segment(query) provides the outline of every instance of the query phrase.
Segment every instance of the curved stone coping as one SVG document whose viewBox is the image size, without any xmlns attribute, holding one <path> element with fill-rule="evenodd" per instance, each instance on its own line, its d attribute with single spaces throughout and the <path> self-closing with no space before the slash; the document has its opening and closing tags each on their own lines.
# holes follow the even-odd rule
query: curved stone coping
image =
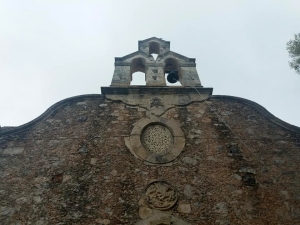
<svg viewBox="0 0 300 225">
<path fill-rule="evenodd" d="M 50 116 L 53 112 L 62 107 L 66 105 L 71 103 L 71 102 L 80 100 L 85 99 L 98 98 L 102 98 L 103 100 L 104 96 L 101 94 L 87 94 L 85 95 L 81 95 L 68 98 L 62 100 L 49 107 L 46 111 L 36 118 L 29 122 L 19 126 L 15 127 L 8 127 L 10 128 L 6 131 L 1 131 L 2 127 L 1 129 L 0 127 L 0 136 L 15 133 L 20 132 L 30 128 L 31 127 Z"/>
<path fill-rule="evenodd" d="M 221 95 L 211 95 L 208 100 L 227 100 L 231 101 L 238 102 L 248 105 L 252 107 L 269 119 L 272 122 L 284 128 L 294 132 L 300 133 L 300 127 L 290 124 L 276 117 L 272 114 L 269 111 L 259 104 L 250 100 L 245 99 L 243 98 L 231 96 Z"/>
<path fill-rule="evenodd" d="M 159 117 L 159 118 L 154 117 L 152 118 L 144 117 L 135 123 L 130 136 L 125 138 L 125 144 L 134 156 L 149 163 L 156 164 L 163 164 L 168 163 L 176 159 L 180 154 L 183 150 L 185 145 L 185 139 L 183 131 L 182 131 L 180 123 L 172 119 L 168 120 L 164 118 Z M 173 146 L 170 149 L 170 151 L 164 154 L 159 154 L 146 150 L 142 143 L 141 138 L 144 129 L 148 126 L 154 124 L 159 124 L 165 126 L 171 130 L 174 140 Z"/>
<path fill-rule="evenodd" d="M 4 131 L 4 130 L 0 128 L 0 136 L 14 133 L 22 131 L 27 129 L 41 121 L 51 115 L 53 112 L 61 107 L 74 101 L 77 101 L 82 99 L 93 98 L 100 98 L 104 99 L 105 98 L 103 94 L 88 94 L 84 95 L 81 95 L 68 98 L 62 100 L 56 103 L 50 107 L 42 114 L 28 123 L 15 127 L 8 127 L 8 130 Z M 208 100 L 228 100 L 243 103 L 252 107 L 259 111 L 259 112 L 265 116 L 271 121 L 276 124 L 291 131 L 295 132 L 300 133 L 300 127 L 295 126 L 283 121 L 280 119 L 276 117 L 263 107 L 257 103 L 243 98 L 231 96 L 221 95 L 211 95 Z"/>
</svg>

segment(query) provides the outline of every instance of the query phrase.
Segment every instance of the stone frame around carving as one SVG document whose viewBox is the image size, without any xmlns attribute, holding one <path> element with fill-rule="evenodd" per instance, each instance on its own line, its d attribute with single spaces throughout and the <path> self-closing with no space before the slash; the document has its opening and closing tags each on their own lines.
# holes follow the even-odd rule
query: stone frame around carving
<svg viewBox="0 0 300 225">
<path fill-rule="evenodd" d="M 185 145 L 185 137 L 181 127 L 180 123 L 171 118 L 170 120 L 163 118 L 143 118 L 133 124 L 134 126 L 130 135 L 130 137 L 125 138 L 125 143 L 133 155 L 138 158 L 152 164 L 165 164 L 170 162 L 176 159 L 180 154 L 183 150 Z M 159 124 L 168 128 L 171 132 L 173 136 L 173 145 L 167 153 L 163 154 L 159 154 L 146 150 L 141 140 L 141 135 L 145 128 L 153 124 Z"/>
</svg>

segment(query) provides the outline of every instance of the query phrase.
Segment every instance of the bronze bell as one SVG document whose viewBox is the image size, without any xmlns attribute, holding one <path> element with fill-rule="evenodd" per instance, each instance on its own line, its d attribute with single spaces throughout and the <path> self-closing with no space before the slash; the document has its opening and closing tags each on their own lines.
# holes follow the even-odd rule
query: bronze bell
<svg viewBox="0 0 300 225">
<path fill-rule="evenodd" d="M 170 71 L 167 77 L 168 82 L 171 83 L 176 83 L 179 79 L 178 71 L 176 70 L 172 70 L 174 71 Z"/>
</svg>

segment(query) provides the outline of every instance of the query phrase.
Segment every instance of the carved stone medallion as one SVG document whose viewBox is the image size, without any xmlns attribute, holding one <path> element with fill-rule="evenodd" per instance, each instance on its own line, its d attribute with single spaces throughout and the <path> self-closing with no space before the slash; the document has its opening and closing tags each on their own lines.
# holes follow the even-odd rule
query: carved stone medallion
<svg viewBox="0 0 300 225">
<path fill-rule="evenodd" d="M 148 205 L 153 208 L 161 210 L 165 210 L 169 209 L 175 205 L 178 199 L 178 195 L 176 190 L 172 185 L 167 182 L 163 181 L 157 181 L 150 183 L 147 187 L 145 193 L 145 200 Z"/>
<path fill-rule="evenodd" d="M 135 123 L 131 133 L 130 137 L 125 137 L 125 143 L 128 148 L 133 154 L 134 156 L 152 164 L 163 164 L 168 163 L 176 159 L 180 154 L 183 150 L 185 145 L 185 139 L 184 134 L 181 128 L 181 124 L 173 119 L 168 120 L 163 118 L 150 117 L 152 118 L 143 118 Z"/>
<path fill-rule="evenodd" d="M 153 152 L 159 154 L 164 154 L 168 152 L 173 145 L 173 136 L 169 129 L 165 126 L 163 126 L 159 124 L 155 124 L 147 127 L 146 128 L 143 132 L 141 137 L 142 139 L 142 143 L 146 149 L 150 152 Z"/>
</svg>

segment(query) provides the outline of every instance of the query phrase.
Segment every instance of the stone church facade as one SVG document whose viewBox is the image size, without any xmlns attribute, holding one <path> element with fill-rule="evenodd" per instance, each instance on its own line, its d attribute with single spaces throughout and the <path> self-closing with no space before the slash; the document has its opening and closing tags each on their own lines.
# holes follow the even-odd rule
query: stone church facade
<svg viewBox="0 0 300 225">
<path fill-rule="evenodd" d="M 102 94 L 77 96 L 63 100 L 50 107 L 46 112 L 34 120 L 21 126 L 12 128 L 0 128 L 0 224 L 22 225 L 29 224 L 95 224 L 176 225 L 216 224 L 220 225 L 239 224 L 300 224 L 300 128 L 286 123 L 275 117 L 257 103 L 237 97 L 212 95 L 212 88 L 204 88 L 201 83 L 196 68 L 195 60 L 170 51 L 170 42 L 157 38 L 150 38 L 139 42 L 137 52 L 115 59 L 115 69 L 110 87 L 101 87 Z M 133 73 L 138 71 L 145 72 L 146 86 L 130 86 Z M 166 86 L 166 73 L 170 82 L 177 82 L 182 86 Z M 152 57 L 152 53 L 158 54 L 157 60 Z"/>
</svg>

